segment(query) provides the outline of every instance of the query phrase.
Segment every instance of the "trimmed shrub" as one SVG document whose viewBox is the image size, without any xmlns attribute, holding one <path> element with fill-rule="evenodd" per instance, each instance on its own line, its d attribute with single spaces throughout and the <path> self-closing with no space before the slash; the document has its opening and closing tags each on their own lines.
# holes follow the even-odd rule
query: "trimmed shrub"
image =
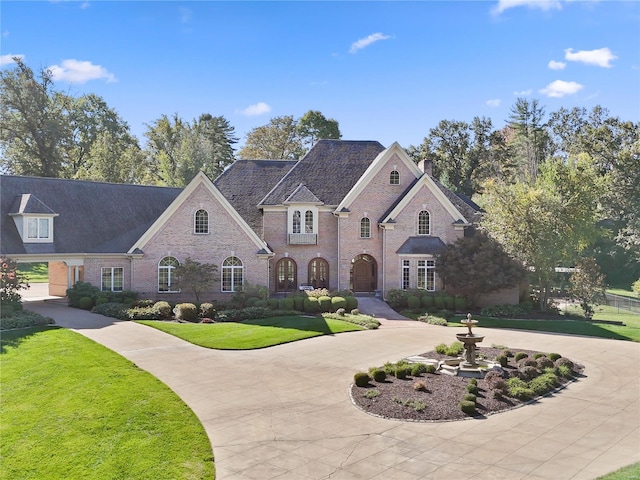
<svg viewBox="0 0 640 480">
<path fill-rule="evenodd" d="M 441 343 L 436 346 L 435 349 L 436 352 L 443 355 L 446 354 L 448 347 L 445 343 Z"/>
<path fill-rule="evenodd" d="M 554 366 L 554 362 L 550 359 L 547 357 L 542 356 L 544 357 L 539 357 L 537 360 L 537 365 L 538 369 L 542 370 L 546 368 L 553 368 Z"/>
<path fill-rule="evenodd" d="M 319 308 L 320 308 L 320 312 L 330 312 L 332 309 L 332 301 L 331 297 L 327 296 L 322 296 L 318 298 Z"/>
<path fill-rule="evenodd" d="M 533 354 L 532 358 L 535 360 L 537 360 L 542 357 L 546 357 L 546 354 L 540 352 L 536 352 L 538 353 Z"/>
<path fill-rule="evenodd" d="M 455 298 L 450 295 L 446 295 L 442 298 L 444 299 L 445 307 L 448 310 L 454 310 L 455 306 Z"/>
<path fill-rule="evenodd" d="M 512 377 L 506 381 L 507 385 L 507 391 L 508 395 L 514 398 L 522 400 L 527 400 L 531 399 L 534 395 L 534 393 L 522 379 L 516 377 Z"/>
<path fill-rule="evenodd" d="M 13 316 L 3 318 L 0 324 L 0 330 L 5 330 L 19 328 L 24 328 L 36 326 L 51 325 L 55 324 L 54 320 L 50 317 L 46 317 L 31 311 L 14 311 Z"/>
<path fill-rule="evenodd" d="M 411 373 L 411 369 L 412 368 L 407 365 L 398 365 L 395 370 L 395 377 L 399 379 L 406 379 Z"/>
<path fill-rule="evenodd" d="M 366 387 L 371 379 L 369 375 L 367 373 L 363 372 L 359 372 L 354 375 L 354 382 L 356 386 L 361 387 Z"/>
<path fill-rule="evenodd" d="M 0 318 L 8 318 L 13 317 L 13 316 L 15 312 L 14 306 L 10 304 L 0 304 Z"/>
<path fill-rule="evenodd" d="M 425 308 L 429 308 L 434 306 L 434 303 L 433 296 L 429 294 L 427 294 L 421 297 L 421 306 Z"/>
<path fill-rule="evenodd" d="M 556 367 L 556 370 L 558 375 L 563 377 L 564 378 L 569 378 L 573 376 L 573 371 L 566 365 L 560 365 Z"/>
<path fill-rule="evenodd" d="M 464 297 L 456 296 L 454 300 L 454 307 L 456 311 L 463 311 L 467 309 L 467 301 Z"/>
<path fill-rule="evenodd" d="M 569 359 L 564 357 L 561 357 L 554 362 L 554 366 L 557 367 L 564 365 L 573 371 L 574 370 L 574 366 L 573 362 Z"/>
<path fill-rule="evenodd" d="M 115 302 L 110 302 L 95 306 L 92 310 L 92 312 L 98 314 L 106 316 L 123 320 L 127 319 L 127 314 L 128 306 L 121 303 Z"/>
<path fill-rule="evenodd" d="M 432 364 L 427 364 L 425 373 L 432 374 L 434 374 L 436 371 L 436 366 Z"/>
<path fill-rule="evenodd" d="M 391 307 L 396 310 L 399 310 L 407 307 L 407 300 L 408 294 L 406 291 L 395 289 L 388 291 L 387 297 L 387 301 Z"/>
<path fill-rule="evenodd" d="M 355 296 L 351 295 L 351 296 L 344 297 L 348 305 L 344 308 L 348 311 L 351 311 L 358 308 L 358 300 Z"/>
<path fill-rule="evenodd" d="M 502 305 L 497 305 L 486 307 L 481 310 L 481 315 L 490 317 L 511 318 L 518 317 L 528 313 L 529 310 L 526 305 L 515 305 L 506 304 Z"/>
<path fill-rule="evenodd" d="M 411 376 L 415 377 L 423 374 L 426 373 L 427 369 L 427 364 L 423 363 L 416 363 L 411 366 Z"/>
<path fill-rule="evenodd" d="M 332 311 L 336 311 L 340 309 L 346 310 L 347 306 L 347 302 L 345 298 L 343 297 L 335 296 L 337 297 L 332 297 L 331 300 Z"/>
<path fill-rule="evenodd" d="M 414 295 L 411 295 L 407 297 L 407 307 L 412 310 L 414 310 L 419 309 L 421 305 L 421 301 L 420 298 Z"/>
<path fill-rule="evenodd" d="M 294 309 L 298 311 L 304 311 L 304 301 L 306 297 L 298 295 L 294 297 L 293 296 L 294 305 Z"/>
<path fill-rule="evenodd" d="M 276 298 L 271 298 L 267 300 L 267 304 L 270 309 L 275 310 L 279 308 L 279 300 Z"/>
<path fill-rule="evenodd" d="M 257 297 L 248 297 L 245 302 L 246 306 L 252 307 L 250 306 L 255 306 L 258 301 L 261 299 Z"/>
<path fill-rule="evenodd" d="M 198 319 L 198 309 L 194 304 L 190 303 L 182 303 L 176 305 L 173 311 L 175 316 L 178 320 L 182 320 L 192 322 Z"/>
<path fill-rule="evenodd" d="M 260 299 L 256 301 L 255 302 L 253 306 L 253 307 L 260 308 L 269 308 L 268 300 L 266 299 Z"/>
<path fill-rule="evenodd" d="M 156 320 L 160 319 L 160 315 L 157 310 L 152 307 L 134 307 L 124 310 L 124 318 L 130 320 Z M 126 309 L 126 304 L 122 304 L 123 305 Z"/>
<path fill-rule="evenodd" d="M 515 357 L 511 350 L 507 349 L 504 349 L 502 352 L 502 354 L 509 358 Z"/>
<path fill-rule="evenodd" d="M 109 300 L 108 298 L 104 296 L 101 296 L 97 298 L 95 302 L 95 305 L 99 305 L 104 304 L 109 302 Z"/>
<path fill-rule="evenodd" d="M 477 385 L 477 383 L 478 383 L 476 378 L 472 378 L 469 380 L 469 384 Z"/>
<path fill-rule="evenodd" d="M 73 307 L 80 308 L 79 303 L 81 298 L 86 297 L 93 299 L 101 296 L 101 292 L 99 288 L 94 286 L 89 283 L 78 281 L 70 288 L 66 290 L 67 297 L 69 302 L 69 305 Z"/>
<path fill-rule="evenodd" d="M 159 318 L 163 319 L 167 319 L 171 317 L 172 311 L 171 305 L 168 302 L 164 301 L 158 301 L 160 302 L 156 302 L 153 306 L 153 309 L 157 311 L 159 315 Z"/>
<path fill-rule="evenodd" d="M 558 378 L 555 374 L 551 373 L 545 373 L 533 379 L 529 382 L 529 386 L 533 391 L 537 395 L 543 395 L 547 393 L 553 389 L 558 383 Z"/>
<path fill-rule="evenodd" d="M 214 318 L 215 314 L 215 308 L 213 304 L 211 303 L 203 303 L 200 305 L 199 312 L 199 316 L 202 318 Z"/>
<path fill-rule="evenodd" d="M 479 390 L 477 385 L 476 385 L 469 383 L 466 387 L 467 392 L 472 394 L 477 395 Z"/>
<path fill-rule="evenodd" d="M 77 307 L 84 310 L 90 310 L 94 305 L 94 301 L 91 297 L 85 296 L 86 297 L 82 297 L 78 300 Z"/>
<path fill-rule="evenodd" d="M 448 321 L 444 318 L 433 315 L 427 314 L 418 317 L 417 320 L 420 321 L 433 325 L 446 326 L 448 326 Z"/>
<path fill-rule="evenodd" d="M 443 295 L 436 295 L 434 298 L 434 305 L 436 309 L 441 310 L 446 308 L 446 305 L 445 300 Z"/>
<path fill-rule="evenodd" d="M 305 299 L 304 300 L 304 312 L 309 313 L 318 313 L 320 310 L 320 305 L 317 298 L 315 297 L 309 297 Z"/>
<path fill-rule="evenodd" d="M 461 411 L 468 415 L 472 415 L 476 413 L 476 403 L 471 401 L 466 400 L 462 400 L 460 404 L 460 407 Z"/>
<path fill-rule="evenodd" d="M 503 367 L 507 367 L 508 363 L 508 358 L 507 356 L 503 354 L 499 354 L 496 358 L 496 361 Z"/>
<path fill-rule="evenodd" d="M 554 362 L 563 356 L 559 355 L 561 354 L 555 353 L 549 353 L 547 356 L 550 360 Z"/>
<path fill-rule="evenodd" d="M 477 401 L 477 396 L 471 393 L 468 393 L 464 395 L 463 400 L 472 402 L 475 404 Z"/>
<path fill-rule="evenodd" d="M 463 352 L 464 346 L 463 342 L 455 341 L 448 347 L 445 353 L 446 355 L 451 356 L 456 356 Z"/>
<path fill-rule="evenodd" d="M 382 382 L 386 380 L 387 373 L 383 370 L 385 369 L 375 368 L 370 373 L 370 374 L 374 381 L 378 382 Z"/>
<path fill-rule="evenodd" d="M 531 366 L 525 366 L 521 368 L 519 368 L 519 376 L 524 379 L 524 380 L 529 381 L 535 378 L 539 375 L 539 372 L 535 367 Z"/>
<path fill-rule="evenodd" d="M 295 308 L 295 303 L 293 298 L 289 297 L 288 297 L 281 300 L 279 308 L 283 310 L 294 310 Z"/>
<path fill-rule="evenodd" d="M 529 355 L 524 352 L 520 352 L 516 353 L 514 358 L 516 362 L 518 362 L 524 358 L 529 357 L 527 356 Z"/>
<path fill-rule="evenodd" d="M 424 392 L 427 391 L 427 387 L 426 383 L 422 380 L 419 380 L 415 382 L 414 381 L 413 388 L 416 391 L 420 391 Z"/>
<path fill-rule="evenodd" d="M 526 358 L 523 358 L 519 361 L 517 363 L 518 368 L 531 367 L 537 367 L 538 364 L 536 360 L 533 359 L 528 357 L 524 357 Z"/>
</svg>

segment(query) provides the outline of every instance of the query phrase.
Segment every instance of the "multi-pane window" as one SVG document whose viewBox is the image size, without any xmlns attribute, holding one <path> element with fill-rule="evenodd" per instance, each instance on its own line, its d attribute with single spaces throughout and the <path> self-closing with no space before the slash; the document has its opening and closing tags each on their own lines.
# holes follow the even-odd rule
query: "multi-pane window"
<svg viewBox="0 0 640 480">
<path fill-rule="evenodd" d="M 390 179 L 389 183 L 392 185 L 399 185 L 400 181 L 399 177 L 399 173 L 397 170 L 393 170 L 390 174 Z"/>
<path fill-rule="evenodd" d="M 430 235 L 430 213 L 425 210 L 419 212 L 418 217 L 418 235 Z"/>
<path fill-rule="evenodd" d="M 51 235 L 50 230 L 50 218 L 45 218 L 29 217 L 26 219 L 27 223 L 27 239 L 49 239 Z"/>
<path fill-rule="evenodd" d="M 418 260 L 417 281 L 417 288 L 422 289 L 429 291 L 435 291 L 435 260 Z"/>
<path fill-rule="evenodd" d="M 365 217 L 363 217 L 360 222 L 360 238 L 370 238 L 371 236 L 371 223 L 369 218 Z"/>
<path fill-rule="evenodd" d="M 295 262 L 289 258 L 283 258 L 276 264 L 276 289 L 281 292 L 288 291 L 294 291 L 297 287 L 297 268 Z"/>
<path fill-rule="evenodd" d="M 328 288 L 329 283 L 328 278 L 329 266 L 327 261 L 321 258 L 315 258 L 309 263 L 308 276 L 308 283 L 315 288 Z"/>
<path fill-rule="evenodd" d="M 402 290 L 406 290 L 410 288 L 410 261 L 408 260 L 403 260 L 402 265 Z"/>
<path fill-rule="evenodd" d="M 305 212 L 305 232 L 303 233 L 314 233 L 314 218 L 313 213 L 310 209 Z"/>
<path fill-rule="evenodd" d="M 293 212 L 293 218 L 292 233 L 297 234 L 301 233 L 301 211 L 297 210 Z"/>
<path fill-rule="evenodd" d="M 196 211 L 194 218 L 194 232 L 197 234 L 209 234 L 209 218 L 207 210 L 199 209 L 201 210 Z"/>
<path fill-rule="evenodd" d="M 175 274 L 174 272 L 175 268 L 179 266 L 179 261 L 175 257 L 167 256 L 160 261 L 158 265 L 158 292 L 180 292 L 175 285 L 174 287 L 175 278 Z"/>
<path fill-rule="evenodd" d="M 243 285 L 243 266 L 242 261 L 238 258 L 234 256 L 225 259 L 222 265 L 222 292 L 235 292 L 241 290 Z"/>
<path fill-rule="evenodd" d="M 101 271 L 101 291 L 123 291 L 123 285 L 124 267 L 103 267 Z"/>
</svg>

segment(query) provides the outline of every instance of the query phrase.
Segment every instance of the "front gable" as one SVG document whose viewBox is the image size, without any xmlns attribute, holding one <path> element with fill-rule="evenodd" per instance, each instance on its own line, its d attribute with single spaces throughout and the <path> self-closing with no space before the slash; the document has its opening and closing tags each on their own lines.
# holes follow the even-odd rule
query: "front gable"
<svg viewBox="0 0 640 480">
<path fill-rule="evenodd" d="M 230 218 L 238 231 L 245 235 L 248 240 L 255 246 L 256 253 L 261 256 L 269 256 L 273 254 L 268 247 L 249 226 L 228 201 L 203 172 L 199 172 L 196 176 L 142 236 L 138 240 L 131 248 L 128 253 L 132 253 L 137 250 L 143 250 L 157 234 L 166 229 L 170 221 L 179 211 L 184 210 L 185 205 L 196 197 L 201 197 L 204 190 L 205 197 L 213 201 L 215 208 L 207 208 L 210 224 L 222 227 L 226 230 L 234 230 L 228 223 L 226 219 L 216 221 L 218 217 Z M 192 221 L 190 216 L 188 222 Z"/>
</svg>

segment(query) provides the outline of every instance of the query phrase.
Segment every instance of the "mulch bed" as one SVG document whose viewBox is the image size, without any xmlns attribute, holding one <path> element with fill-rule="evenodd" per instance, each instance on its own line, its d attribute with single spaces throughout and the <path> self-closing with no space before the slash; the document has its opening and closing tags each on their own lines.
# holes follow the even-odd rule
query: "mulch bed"
<svg viewBox="0 0 640 480">
<path fill-rule="evenodd" d="M 467 392 L 466 387 L 470 379 L 462 377 L 436 373 L 400 379 L 387 375 L 387 379 L 382 382 L 371 381 L 368 387 L 351 386 L 351 396 L 355 405 L 368 413 L 386 418 L 415 421 L 448 421 L 465 419 L 470 417 L 460 410 L 460 402 Z M 496 400 L 483 379 L 477 379 L 479 390 L 476 404 L 477 418 L 512 409 L 522 405 L 527 402 L 508 397 Z M 493 360 L 503 349 L 481 347 L 477 349 L 478 354 Z M 420 354 L 424 357 L 439 360 L 451 358 L 433 351 Z M 426 385 L 427 391 L 416 391 L 413 384 L 417 381 L 423 381 Z M 423 402 L 427 407 L 419 411 L 409 404 L 412 402 Z M 523 351 L 532 356 L 537 351 L 522 349 L 510 349 L 514 353 Z M 506 372 L 516 370 L 514 361 L 511 357 Z M 366 394 L 378 390 L 378 396 L 367 398 Z M 574 368 L 581 374 L 582 368 L 577 364 Z M 564 386 L 572 380 L 560 379 Z"/>
</svg>

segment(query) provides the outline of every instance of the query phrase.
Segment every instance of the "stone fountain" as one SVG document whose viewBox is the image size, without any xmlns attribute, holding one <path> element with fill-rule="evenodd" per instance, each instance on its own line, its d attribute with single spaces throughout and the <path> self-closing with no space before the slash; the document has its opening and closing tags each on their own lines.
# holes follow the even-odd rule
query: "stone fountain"
<svg viewBox="0 0 640 480">
<path fill-rule="evenodd" d="M 464 360 L 460 362 L 459 366 L 462 368 L 478 368 L 478 364 L 476 360 L 476 344 L 482 342 L 484 336 L 473 334 L 472 327 L 476 325 L 478 321 L 471 318 L 471 314 L 469 313 L 466 319 L 461 320 L 461 323 L 467 327 L 468 331 L 467 333 L 460 333 L 456 334 L 456 338 L 464 344 L 464 350 L 463 354 Z"/>
</svg>

